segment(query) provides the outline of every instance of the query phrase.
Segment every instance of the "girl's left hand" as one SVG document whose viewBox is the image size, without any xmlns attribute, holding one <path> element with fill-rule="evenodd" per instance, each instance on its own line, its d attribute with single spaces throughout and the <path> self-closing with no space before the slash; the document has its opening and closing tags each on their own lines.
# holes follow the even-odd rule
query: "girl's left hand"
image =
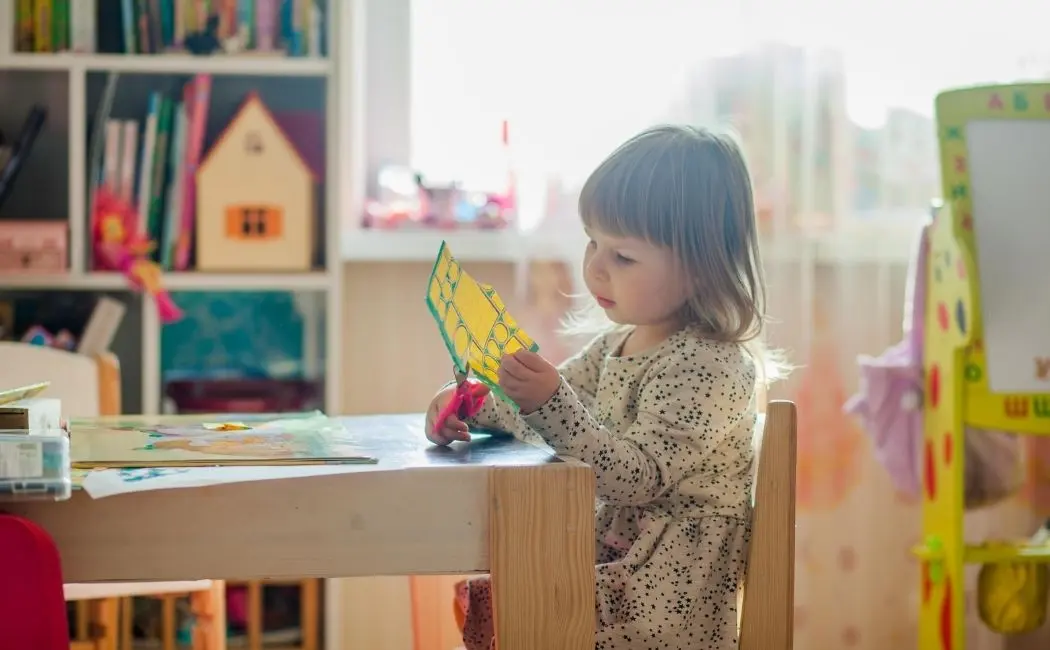
<svg viewBox="0 0 1050 650">
<path fill-rule="evenodd" d="M 506 395 L 518 405 L 522 413 L 526 414 L 537 409 L 548 401 L 558 389 L 561 379 L 560 374 L 555 366 L 539 355 L 528 350 L 521 350 L 503 357 L 498 372 L 499 385 Z"/>
</svg>

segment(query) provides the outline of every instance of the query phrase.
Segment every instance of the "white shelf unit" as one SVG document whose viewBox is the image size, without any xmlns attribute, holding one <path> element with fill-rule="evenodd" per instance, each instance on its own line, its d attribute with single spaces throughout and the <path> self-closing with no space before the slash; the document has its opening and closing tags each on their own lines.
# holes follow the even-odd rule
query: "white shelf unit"
<svg viewBox="0 0 1050 650">
<path fill-rule="evenodd" d="M 0 274 L 0 291 L 83 291 L 116 292 L 132 290 L 120 274 L 90 271 L 86 254 L 89 248 L 87 192 L 88 118 L 95 107 L 88 105 L 89 76 L 113 72 L 121 74 L 122 81 L 133 75 L 158 77 L 209 73 L 215 77 L 213 97 L 221 93 L 223 77 L 254 78 L 261 82 L 293 78 L 318 80 L 323 85 L 326 150 L 324 188 L 324 269 L 306 273 L 221 274 L 186 272 L 165 273 L 163 282 L 170 291 L 228 292 L 233 291 L 285 291 L 297 294 L 296 304 L 312 313 L 304 313 L 304 330 L 312 331 L 304 342 L 304 356 L 313 354 L 332 361 L 305 359 L 306 366 L 323 368 L 325 409 L 338 413 L 343 390 L 340 378 L 342 341 L 341 254 L 339 238 L 344 201 L 354 201 L 354 196 L 339 179 L 346 177 L 344 162 L 346 148 L 338 145 L 352 140 L 341 117 L 351 72 L 344 70 L 341 75 L 339 62 L 350 58 L 350 46 L 334 35 L 346 29 L 353 6 L 341 0 L 328 0 L 327 41 L 329 54 L 324 58 L 294 58 L 256 54 L 200 56 L 167 54 L 143 55 L 14 52 L 11 45 L 13 30 L 13 3 L 5 3 L 0 13 L 0 80 L 13 74 L 64 76 L 69 106 L 51 107 L 68 117 L 68 198 L 69 268 L 67 274 Z M 127 318 L 141 318 L 141 410 L 148 414 L 161 412 L 162 386 L 160 353 L 161 325 L 152 301 L 143 298 L 140 313 L 129 312 Z M 324 332 L 323 346 L 312 332 Z M 323 318 L 323 327 L 307 327 Z"/>
</svg>

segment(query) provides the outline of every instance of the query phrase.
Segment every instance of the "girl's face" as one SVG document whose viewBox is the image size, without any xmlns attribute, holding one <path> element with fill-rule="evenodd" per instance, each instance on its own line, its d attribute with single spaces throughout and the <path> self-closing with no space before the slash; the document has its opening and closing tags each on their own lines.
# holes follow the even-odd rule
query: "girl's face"
<svg viewBox="0 0 1050 650">
<path fill-rule="evenodd" d="M 687 278 L 680 264 L 670 250 L 633 237 L 610 236 L 592 228 L 588 230 L 589 241 L 584 257 L 584 276 L 587 288 L 612 321 L 619 324 L 647 327 L 654 326 L 677 326 L 677 316 L 689 296 Z"/>
</svg>

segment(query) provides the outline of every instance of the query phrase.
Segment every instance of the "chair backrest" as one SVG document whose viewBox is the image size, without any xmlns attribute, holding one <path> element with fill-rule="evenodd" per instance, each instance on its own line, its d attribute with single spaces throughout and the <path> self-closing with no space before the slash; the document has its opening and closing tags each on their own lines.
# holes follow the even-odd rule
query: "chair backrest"
<svg viewBox="0 0 1050 650">
<path fill-rule="evenodd" d="M 792 650 L 793 643 L 795 540 L 796 457 L 797 451 L 797 415 L 795 405 L 789 401 L 771 401 L 767 407 L 763 432 L 759 442 L 758 461 L 754 492 L 755 505 L 741 617 L 739 650 Z"/>
<path fill-rule="evenodd" d="M 93 356 L 87 356 L 48 347 L 14 342 L 0 342 L 0 390 L 45 381 L 52 383 L 41 397 L 56 397 L 62 400 L 63 417 L 92 417 L 100 415 L 117 415 L 121 413 L 120 368 L 115 356 L 108 352 Z"/>
</svg>

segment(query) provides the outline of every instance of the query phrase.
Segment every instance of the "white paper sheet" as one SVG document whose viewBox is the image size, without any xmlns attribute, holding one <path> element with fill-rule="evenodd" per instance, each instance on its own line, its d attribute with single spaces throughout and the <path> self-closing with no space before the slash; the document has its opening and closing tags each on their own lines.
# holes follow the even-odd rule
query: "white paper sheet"
<svg viewBox="0 0 1050 650">
<path fill-rule="evenodd" d="M 1050 380 L 1045 365 L 1050 356 L 1050 294 L 1045 290 L 1050 273 L 1050 120 L 985 120 L 969 122 L 966 133 L 983 330 L 989 388 L 994 393 L 1032 394 L 1050 392 Z"/>
<path fill-rule="evenodd" d="M 258 467 L 153 468 L 133 469 L 109 469 L 92 471 L 83 479 L 82 486 L 86 493 L 94 499 L 98 499 L 121 494 L 167 489 L 191 488 L 234 483 L 322 476 L 376 470 L 376 465 L 355 464 L 351 465 L 330 465 Z"/>
</svg>

